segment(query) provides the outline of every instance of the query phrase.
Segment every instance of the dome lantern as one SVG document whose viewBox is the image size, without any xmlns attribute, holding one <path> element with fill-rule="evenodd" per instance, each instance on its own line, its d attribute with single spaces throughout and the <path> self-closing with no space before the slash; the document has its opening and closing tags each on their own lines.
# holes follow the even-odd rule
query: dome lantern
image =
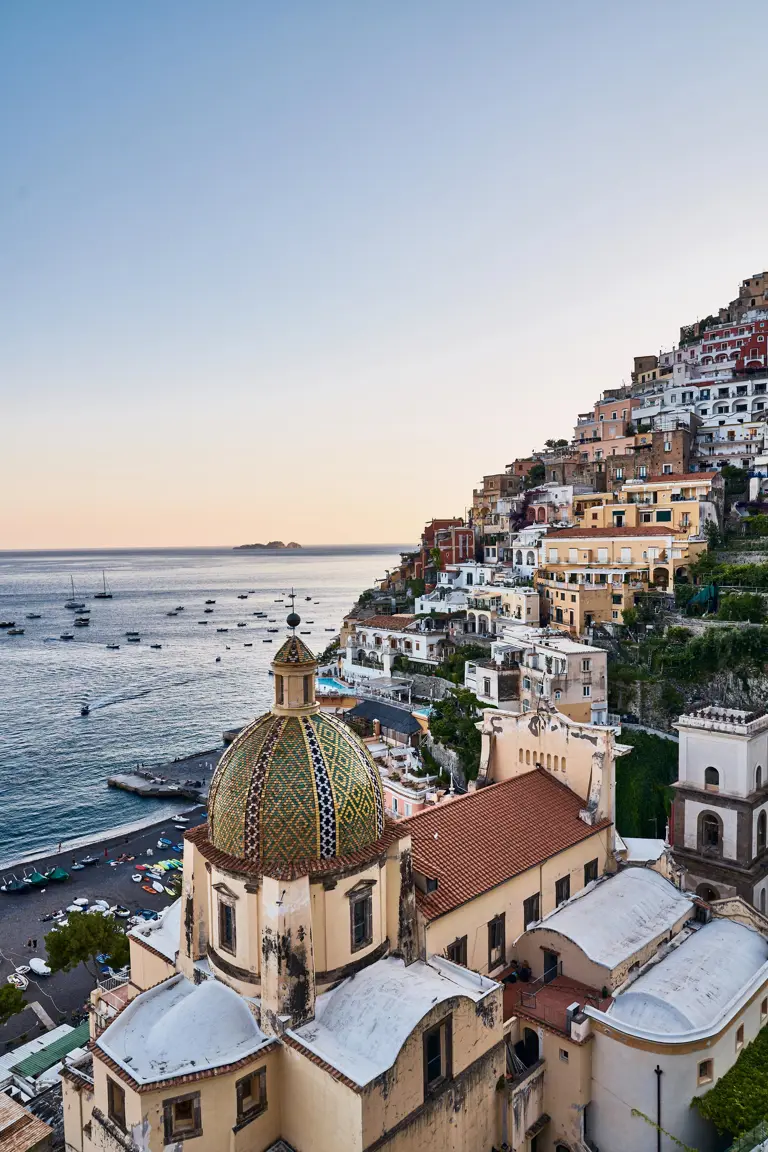
<svg viewBox="0 0 768 1152">
<path fill-rule="evenodd" d="M 279 715 L 310 715 L 318 710 L 315 693 L 315 676 L 318 665 L 315 656 L 297 635 L 295 629 L 302 622 L 293 605 L 287 621 L 292 633 L 279 649 L 271 665 L 274 676 L 274 699 L 273 712 Z M 295 593 L 290 595 L 293 602 Z"/>
</svg>

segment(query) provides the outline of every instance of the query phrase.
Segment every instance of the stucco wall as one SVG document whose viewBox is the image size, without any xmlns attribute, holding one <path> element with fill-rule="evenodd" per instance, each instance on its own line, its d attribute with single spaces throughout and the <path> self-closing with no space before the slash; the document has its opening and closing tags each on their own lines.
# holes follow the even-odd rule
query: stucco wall
<svg viewBox="0 0 768 1152">
<path fill-rule="evenodd" d="M 527 870 L 509 881 L 425 925 L 426 955 L 445 954 L 446 947 L 458 937 L 467 936 L 467 966 L 484 974 L 488 973 L 488 922 L 503 913 L 505 917 L 506 965 L 514 958 L 520 959 L 520 949 L 515 943 L 524 930 L 523 915 L 523 901 L 539 892 L 540 914 L 544 916 L 556 908 L 555 886 L 557 881 L 567 874 L 571 879 L 571 895 L 584 887 L 584 865 L 597 857 L 599 876 L 604 871 L 610 831 L 605 828 L 576 845 L 552 857 L 541 865 Z"/>
<path fill-rule="evenodd" d="M 366 1088 L 363 1098 L 363 1148 L 380 1147 L 399 1152 L 427 1150 L 461 1152 L 490 1149 L 497 1141 L 499 1112 L 495 1089 L 505 1065 L 502 1029 L 502 991 L 498 988 L 477 1005 L 466 997 L 456 997 L 437 1006 L 425 1016 L 403 1046 L 392 1069 Z M 437 1097 L 424 1099 L 424 1032 L 449 1016 L 451 1016 L 453 1083 Z M 399 1125 L 401 1129 L 393 1136 L 385 1136 Z"/>
<path fill-rule="evenodd" d="M 685 806 L 684 846 L 695 851 L 697 847 L 698 837 L 698 819 L 700 814 L 704 812 L 711 812 L 719 816 L 723 826 L 723 856 L 727 859 L 734 860 L 738 858 L 737 839 L 737 812 L 732 809 L 687 799 Z"/>
<path fill-rule="evenodd" d="M 175 965 L 135 938 L 131 937 L 129 941 L 130 951 L 130 966 L 131 982 L 143 991 L 176 974 Z"/>
<path fill-rule="evenodd" d="M 295 1049 L 287 1047 L 281 1052 L 283 1096 L 285 1103 L 281 1136 L 298 1152 L 313 1152 L 317 1149 L 332 1149 L 336 1152 L 362 1152 L 362 1097 L 339 1081 L 333 1078 Z"/>
<path fill-rule="evenodd" d="M 762 768 L 763 782 L 768 776 L 768 731 L 759 733 L 750 739 L 729 733 L 681 726 L 679 730 L 679 779 L 703 789 L 706 766 L 716 767 L 720 774 L 719 788 L 721 792 L 744 797 L 755 789 L 755 772 L 758 765 Z"/>
</svg>

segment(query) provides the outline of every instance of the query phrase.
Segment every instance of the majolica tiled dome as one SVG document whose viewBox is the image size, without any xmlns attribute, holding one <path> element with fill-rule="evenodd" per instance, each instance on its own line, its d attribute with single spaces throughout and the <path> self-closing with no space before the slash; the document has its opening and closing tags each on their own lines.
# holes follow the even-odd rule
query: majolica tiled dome
<svg viewBox="0 0 768 1152">
<path fill-rule="evenodd" d="M 342 721 L 320 711 L 309 715 L 265 714 L 244 730 L 222 756 L 212 781 L 209 799 L 209 839 L 216 848 L 252 863 L 307 861 L 344 856 L 368 846 L 381 836 L 383 829 L 383 799 L 379 773 L 365 745 Z"/>
</svg>

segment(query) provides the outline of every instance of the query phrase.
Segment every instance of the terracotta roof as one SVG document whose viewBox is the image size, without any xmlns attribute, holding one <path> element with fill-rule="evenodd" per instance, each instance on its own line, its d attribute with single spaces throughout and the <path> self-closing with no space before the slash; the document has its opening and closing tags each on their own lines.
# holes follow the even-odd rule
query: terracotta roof
<svg viewBox="0 0 768 1152">
<path fill-rule="evenodd" d="M 394 820 L 385 820 L 384 832 L 380 838 L 364 848 L 344 856 L 321 859 L 298 860 L 282 863 L 269 861 L 268 866 L 262 866 L 260 862 L 233 856 L 215 847 L 209 840 L 209 826 L 205 822 L 185 832 L 184 839 L 195 844 L 202 856 L 214 866 L 230 873 L 259 877 L 265 873 L 271 877 L 282 879 L 292 879 L 304 876 L 314 877 L 341 874 L 355 870 L 378 859 L 392 843 L 408 834 L 402 831 L 402 823 Z"/>
<path fill-rule="evenodd" d="M 578 527 L 555 530 L 547 534 L 546 541 L 561 538 L 602 538 L 652 536 L 675 536 L 675 530 L 672 524 L 667 527 L 656 525 L 642 525 L 635 527 L 624 526 L 594 527 L 584 528 Z"/>
<path fill-rule="evenodd" d="M 27 1152 L 52 1134 L 52 1128 L 34 1115 L 12 1098 L 0 1092 L 0 1146 L 3 1152 Z"/>
<path fill-rule="evenodd" d="M 389 616 L 374 616 L 360 621 L 360 627 L 401 631 L 408 627 L 416 618 L 415 614 L 397 614 Z"/>
<path fill-rule="evenodd" d="M 610 826 L 608 819 L 590 827 L 578 818 L 585 801 L 543 769 L 535 769 L 510 780 L 484 787 L 400 822 L 401 834 L 411 833 L 413 868 L 425 876 L 439 880 L 435 892 L 424 893 L 417 889 L 417 903 L 426 920 L 433 920 Z"/>
</svg>

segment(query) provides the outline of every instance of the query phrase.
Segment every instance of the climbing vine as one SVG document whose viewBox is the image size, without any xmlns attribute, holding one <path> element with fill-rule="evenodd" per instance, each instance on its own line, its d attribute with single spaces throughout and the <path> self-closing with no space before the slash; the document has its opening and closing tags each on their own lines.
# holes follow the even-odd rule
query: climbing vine
<svg viewBox="0 0 768 1152">
<path fill-rule="evenodd" d="M 633 1108 L 631 1111 L 631 1116 L 641 1118 L 650 1126 L 673 1141 L 673 1143 L 686 1152 L 698 1152 L 698 1150 L 686 1144 L 662 1127 L 656 1124 L 653 1120 L 638 1109 Z"/>
</svg>

